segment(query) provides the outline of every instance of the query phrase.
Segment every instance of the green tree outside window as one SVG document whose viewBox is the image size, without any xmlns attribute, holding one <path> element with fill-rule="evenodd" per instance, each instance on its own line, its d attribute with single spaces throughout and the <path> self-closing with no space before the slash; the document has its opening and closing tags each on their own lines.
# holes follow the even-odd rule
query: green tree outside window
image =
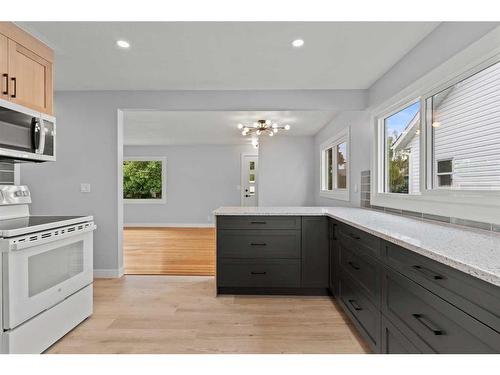
<svg viewBox="0 0 500 375">
<path fill-rule="evenodd" d="M 131 161 L 123 161 L 123 199 L 162 199 L 162 183 L 166 183 L 162 179 L 162 161 Z"/>
</svg>

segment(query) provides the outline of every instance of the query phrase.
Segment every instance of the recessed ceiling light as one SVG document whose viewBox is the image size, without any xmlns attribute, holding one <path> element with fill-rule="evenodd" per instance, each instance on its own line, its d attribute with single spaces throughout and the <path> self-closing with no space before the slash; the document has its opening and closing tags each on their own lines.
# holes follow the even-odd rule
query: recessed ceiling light
<svg viewBox="0 0 500 375">
<path fill-rule="evenodd" d="M 116 43 L 117 46 L 124 49 L 128 49 L 130 47 L 130 43 L 128 41 L 124 40 L 117 40 Z"/>
<path fill-rule="evenodd" d="M 304 44 L 304 40 L 302 39 L 297 39 L 292 41 L 292 46 L 298 48 L 303 46 Z"/>
</svg>

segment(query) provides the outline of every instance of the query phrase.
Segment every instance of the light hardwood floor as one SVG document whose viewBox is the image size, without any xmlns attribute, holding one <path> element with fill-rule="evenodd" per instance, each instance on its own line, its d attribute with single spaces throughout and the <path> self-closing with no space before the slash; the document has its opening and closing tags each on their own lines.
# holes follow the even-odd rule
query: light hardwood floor
<svg viewBox="0 0 500 375">
<path fill-rule="evenodd" d="M 188 275 L 215 275 L 215 228 L 124 228 L 124 265 L 126 274 L 133 274 Z"/>
<path fill-rule="evenodd" d="M 214 277 L 150 276 L 125 276 L 119 279 L 97 279 L 94 284 L 94 314 L 49 349 L 48 353 L 287 353 L 363 353 L 370 351 L 358 335 L 334 301 L 328 297 L 215 296 Z"/>
</svg>

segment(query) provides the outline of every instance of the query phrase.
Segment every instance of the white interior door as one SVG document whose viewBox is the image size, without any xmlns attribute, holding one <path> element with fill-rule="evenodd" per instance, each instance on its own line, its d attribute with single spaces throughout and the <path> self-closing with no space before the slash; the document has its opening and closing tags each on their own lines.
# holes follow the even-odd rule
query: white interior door
<svg viewBox="0 0 500 375">
<path fill-rule="evenodd" d="M 258 192 L 258 156 L 256 155 L 243 154 L 241 159 L 242 163 L 241 174 L 241 195 L 242 193 L 241 202 L 241 206 L 257 206 Z"/>
</svg>

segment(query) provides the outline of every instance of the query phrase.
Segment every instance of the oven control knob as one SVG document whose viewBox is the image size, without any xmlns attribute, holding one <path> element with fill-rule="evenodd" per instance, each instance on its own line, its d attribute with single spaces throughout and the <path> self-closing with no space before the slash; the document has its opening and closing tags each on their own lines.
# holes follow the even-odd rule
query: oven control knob
<svg viewBox="0 0 500 375">
<path fill-rule="evenodd" d="M 15 191 L 14 194 L 15 197 L 21 197 L 23 196 L 23 192 L 21 191 Z"/>
</svg>

